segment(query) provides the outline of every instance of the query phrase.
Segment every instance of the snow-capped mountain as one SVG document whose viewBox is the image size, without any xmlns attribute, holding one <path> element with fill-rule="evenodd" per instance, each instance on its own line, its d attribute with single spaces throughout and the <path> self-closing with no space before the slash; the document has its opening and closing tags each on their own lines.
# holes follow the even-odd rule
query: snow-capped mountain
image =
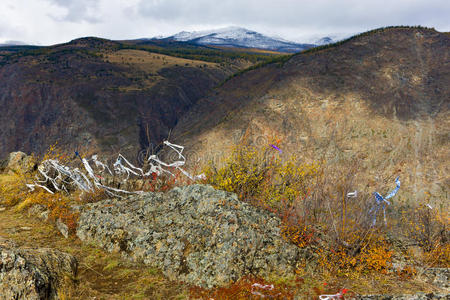
<svg viewBox="0 0 450 300">
<path fill-rule="evenodd" d="M 19 41 L 6 41 L 2 43 L 0 43 L 0 46 L 21 46 L 26 45 L 26 43 Z"/>
<path fill-rule="evenodd" d="M 314 42 L 314 44 L 318 45 L 318 46 L 330 44 L 335 42 L 336 41 L 332 39 L 333 38 L 326 36 L 328 37 L 324 37 L 319 39 Z"/>
<path fill-rule="evenodd" d="M 359 33 L 360 32 L 354 32 L 350 33 L 344 32 L 336 33 L 330 33 L 326 34 L 314 33 L 305 33 L 293 39 L 294 42 L 307 43 L 313 44 L 317 46 L 320 46 L 335 43 L 343 40 L 355 35 Z"/>
<path fill-rule="evenodd" d="M 287 41 L 282 39 L 269 37 L 254 31 L 238 27 L 228 27 L 216 30 L 187 32 L 183 31 L 167 38 L 168 39 L 172 39 L 178 41 L 189 42 L 204 45 L 212 45 L 230 47 L 235 47 L 254 48 L 292 53 L 301 51 L 316 46 L 312 44 L 304 44 Z"/>
</svg>

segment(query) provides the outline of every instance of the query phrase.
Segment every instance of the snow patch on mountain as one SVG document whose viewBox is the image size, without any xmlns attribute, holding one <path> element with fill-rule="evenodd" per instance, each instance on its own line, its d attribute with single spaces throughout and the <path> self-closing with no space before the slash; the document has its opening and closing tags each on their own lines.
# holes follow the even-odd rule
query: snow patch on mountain
<svg viewBox="0 0 450 300">
<path fill-rule="evenodd" d="M 314 44 L 318 45 L 318 46 L 330 44 L 336 42 L 330 37 L 324 37 L 322 38 L 321 38 L 315 41 Z"/>
<path fill-rule="evenodd" d="M 243 28 L 234 26 L 213 30 L 188 32 L 184 31 L 168 37 L 177 41 L 190 42 L 202 45 L 213 45 L 231 47 L 237 47 L 254 48 L 277 51 L 284 52 L 298 52 L 313 47 L 313 44 L 307 44 L 297 43 L 267 36 L 260 33 Z"/>
<path fill-rule="evenodd" d="M 27 44 L 21 41 L 17 41 L 10 40 L 6 41 L 5 41 L 1 43 L 0 42 L 0 46 L 20 46 L 27 45 Z"/>
</svg>

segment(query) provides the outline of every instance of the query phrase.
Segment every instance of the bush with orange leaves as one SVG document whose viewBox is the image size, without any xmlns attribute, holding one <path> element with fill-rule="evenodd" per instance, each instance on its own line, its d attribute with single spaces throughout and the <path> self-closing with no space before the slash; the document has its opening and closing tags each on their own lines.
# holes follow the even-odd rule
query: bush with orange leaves
<svg viewBox="0 0 450 300">
<path fill-rule="evenodd" d="M 236 147 L 230 157 L 226 159 L 223 167 L 218 169 L 213 166 L 207 167 L 204 171 L 207 176 L 207 182 L 219 189 L 235 192 L 242 201 L 246 201 L 269 210 L 280 217 L 282 221 L 281 234 L 289 241 L 302 248 L 314 245 L 320 259 L 319 264 L 322 268 L 336 273 L 376 271 L 383 272 L 387 270 L 393 252 L 383 236 L 382 228 L 370 228 L 367 215 L 368 207 L 373 200 L 371 195 L 363 195 L 357 199 L 349 199 L 346 195 L 353 187 L 353 182 L 358 166 L 356 162 L 349 163 L 349 167 L 340 170 L 332 169 L 316 163 L 306 164 L 295 156 L 286 157 L 284 161 L 271 155 L 267 155 L 267 149 L 260 151 L 256 148 L 244 147 Z"/>
<path fill-rule="evenodd" d="M 10 206 L 14 206 L 19 211 L 24 210 L 35 204 L 40 204 L 45 206 L 49 211 L 49 219 L 53 221 L 59 220 L 68 226 L 70 234 L 75 231 L 78 218 L 78 213 L 72 211 L 70 207 L 74 202 L 72 195 L 60 193 L 51 194 L 41 189 L 30 190 L 26 184 L 34 182 L 34 177 L 37 173 L 25 174 L 13 173 L 15 174 L 4 174 L 0 176 L 0 199 L 2 203 Z M 65 162 L 69 161 L 71 157 L 58 148 L 56 144 L 49 147 L 49 149 L 42 159 L 57 159 Z"/>
<path fill-rule="evenodd" d="M 347 277 L 351 276 L 355 273 L 367 273 L 374 272 L 386 274 L 391 264 L 392 256 L 394 252 L 391 245 L 384 239 L 382 234 L 378 233 L 367 239 L 367 243 L 360 249 L 358 253 L 353 253 L 347 248 L 343 246 L 332 248 L 318 250 L 318 261 L 321 271 L 338 276 L 343 276 Z"/>
<path fill-rule="evenodd" d="M 50 194 L 42 190 L 41 190 L 28 193 L 21 203 L 17 207 L 18 210 L 23 210 L 30 207 L 35 204 L 40 204 L 45 206 L 49 211 L 49 219 L 52 221 L 57 221 L 58 219 L 63 223 L 67 225 L 70 233 L 74 233 L 75 232 L 79 215 L 78 213 L 73 211 L 70 207 L 73 202 L 69 197 L 61 193 Z"/>
<path fill-rule="evenodd" d="M 424 262 L 430 266 L 437 267 L 450 267 L 450 233 L 449 229 L 450 225 L 450 221 L 448 211 L 443 207 L 420 204 L 419 206 L 411 208 L 405 207 L 401 207 L 400 221 L 401 227 L 406 236 L 413 240 L 416 244 L 422 248 L 424 253 L 423 258 Z M 429 202 L 429 198 L 422 202 Z"/>
</svg>

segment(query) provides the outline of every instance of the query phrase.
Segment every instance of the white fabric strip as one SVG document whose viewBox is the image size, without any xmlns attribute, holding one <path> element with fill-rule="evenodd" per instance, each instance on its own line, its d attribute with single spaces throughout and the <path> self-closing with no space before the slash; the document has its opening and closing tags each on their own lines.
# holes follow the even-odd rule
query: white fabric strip
<svg viewBox="0 0 450 300">
<path fill-rule="evenodd" d="M 96 174 L 86 158 L 81 158 L 76 151 L 76 156 L 80 157 L 82 163 L 87 175 L 76 168 L 72 169 L 59 163 L 59 161 L 52 159 L 46 160 L 39 166 L 38 171 L 43 178 L 42 180 L 37 180 L 32 184 L 27 184 L 27 186 L 32 192 L 37 187 L 42 188 L 48 192 L 53 194 L 52 187 L 56 192 L 63 191 L 68 192 L 68 188 L 71 187 L 87 192 L 92 192 L 96 189 L 104 189 L 109 195 L 121 197 L 118 193 L 131 194 L 143 193 L 140 191 L 129 191 L 115 188 L 103 185 L 99 180 L 100 176 Z M 112 175 L 124 175 L 128 176 L 122 181 L 127 181 L 131 175 L 139 177 L 146 177 L 155 172 L 158 176 L 165 173 L 176 176 L 164 168 L 174 168 L 178 169 L 186 176 L 192 180 L 206 179 L 204 174 L 193 176 L 180 167 L 185 164 L 185 157 L 181 154 L 185 147 L 164 141 L 164 145 L 166 145 L 177 152 L 179 160 L 169 164 L 162 161 L 155 155 L 151 155 L 148 159 L 150 167 L 149 171 L 145 174 L 142 168 L 139 168 L 130 163 L 123 155 L 119 154 L 113 166 L 114 172 L 105 164 L 99 160 L 97 155 L 92 155 L 91 160 L 102 173 L 106 170 Z"/>
</svg>

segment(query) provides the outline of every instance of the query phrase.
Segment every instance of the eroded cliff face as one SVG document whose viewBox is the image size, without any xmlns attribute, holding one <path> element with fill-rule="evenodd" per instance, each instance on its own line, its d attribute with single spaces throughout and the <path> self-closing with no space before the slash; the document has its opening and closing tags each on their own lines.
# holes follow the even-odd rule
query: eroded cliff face
<svg viewBox="0 0 450 300">
<path fill-rule="evenodd" d="M 43 154 L 50 145 L 57 142 L 62 147 L 68 149 L 89 149 L 102 152 L 116 152 L 120 150 L 134 157 L 138 151 L 151 143 L 156 144 L 166 137 L 170 129 L 174 127 L 181 115 L 200 98 L 205 96 L 211 89 L 232 72 L 232 68 L 224 68 L 214 64 L 154 54 L 144 51 L 128 51 L 114 48 L 114 43 L 87 39 L 63 45 L 38 50 L 11 58 L 0 65 L 0 157 L 18 149 L 30 153 Z"/>
<path fill-rule="evenodd" d="M 450 120 L 449 106 L 450 102 L 450 69 L 449 60 L 450 38 L 449 34 L 427 29 L 394 28 L 383 31 L 373 32 L 355 38 L 334 47 L 295 55 L 282 65 L 273 64 L 247 72 L 230 80 L 212 97 L 200 100 L 178 123 L 173 133 L 174 141 L 185 146 L 195 165 L 207 163 L 211 159 L 218 162 L 230 153 L 230 147 L 238 143 L 251 144 L 265 148 L 277 138 L 285 156 L 294 153 L 306 161 L 325 161 L 329 164 L 345 166 L 354 158 L 359 162 L 358 177 L 362 188 L 372 191 L 383 187 L 383 179 L 399 175 L 405 187 L 401 196 L 403 200 L 446 199 L 450 180 L 448 167 Z"/>
</svg>

